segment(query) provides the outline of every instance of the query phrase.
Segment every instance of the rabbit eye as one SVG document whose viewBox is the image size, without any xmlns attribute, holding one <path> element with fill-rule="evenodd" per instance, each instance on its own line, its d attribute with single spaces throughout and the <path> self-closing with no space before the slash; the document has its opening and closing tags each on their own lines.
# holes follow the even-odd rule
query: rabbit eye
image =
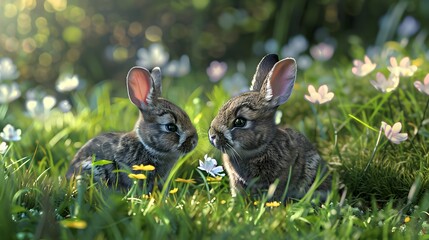
<svg viewBox="0 0 429 240">
<path fill-rule="evenodd" d="M 172 123 L 167 124 L 165 126 L 167 131 L 172 132 L 176 132 L 178 129 L 176 125 Z"/>
<path fill-rule="evenodd" d="M 234 127 L 244 127 L 246 124 L 246 119 L 239 117 L 240 118 L 236 118 L 233 123 Z"/>
</svg>

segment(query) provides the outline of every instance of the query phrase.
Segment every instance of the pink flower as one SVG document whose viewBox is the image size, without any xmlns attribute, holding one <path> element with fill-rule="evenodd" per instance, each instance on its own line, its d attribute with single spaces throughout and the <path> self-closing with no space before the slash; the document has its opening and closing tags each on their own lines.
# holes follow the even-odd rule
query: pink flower
<svg viewBox="0 0 429 240">
<path fill-rule="evenodd" d="M 354 66 L 352 69 L 352 73 L 357 76 L 362 77 L 367 75 L 371 72 L 376 68 L 376 64 L 371 62 L 371 61 L 368 56 L 365 55 L 364 60 L 364 62 L 363 62 L 359 60 L 354 60 L 353 62 Z"/>
<path fill-rule="evenodd" d="M 319 61 L 326 61 L 330 59 L 333 56 L 334 52 L 334 47 L 331 45 L 324 43 L 319 43 L 319 44 L 314 46 L 310 48 L 310 53 L 313 58 Z"/>
<path fill-rule="evenodd" d="M 309 85 L 308 88 L 309 94 L 311 95 L 305 95 L 305 99 L 312 103 L 324 104 L 332 100 L 334 96 L 334 93 L 332 92 L 328 92 L 329 90 L 327 85 L 323 85 L 319 87 L 318 91 L 316 92 L 315 88 L 313 85 Z"/>
<path fill-rule="evenodd" d="M 400 132 L 402 128 L 402 124 L 399 122 L 396 123 L 392 126 L 388 125 L 386 122 L 382 121 L 381 126 L 381 127 L 384 131 L 385 135 L 391 142 L 395 144 L 399 144 L 404 141 L 407 140 L 408 136 L 408 134 L 406 133 L 400 133 Z"/>
<path fill-rule="evenodd" d="M 220 80 L 225 74 L 227 70 L 227 64 L 224 62 L 212 61 L 206 71 L 207 73 L 207 74 L 212 82 L 216 82 Z"/>
<path fill-rule="evenodd" d="M 386 92 L 390 92 L 396 89 L 399 83 L 399 77 L 398 75 L 390 74 L 389 78 L 387 80 L 386 77 L 380 72 L 378 72 L 376 76 L 376 80 L 370 80 L 370 83 L 378 90 L 384 93 Z"/>
<path fill-rule="evenodd" d="M 411 65 L 411 62 L 409 57 L 405 57 L 400 61 L 399 66 L 396 58 L 392 57 L 391 56 L 390 61 L 391 66 L 386 68 L 393 74 L 397 76 L 399 76 L 412 77 L 416 70 L 417 72 L 417 66 L 413 65 Z"/>
<path fill-rule="evenodd" d="M 429 74 L 427 74 L 424 79 L 423 83 L 419 81 L 416 81 L 415 80 L 414 85 L 418 90 L 419 91 L 426 94 L 427 95 L 429 95 Z"/>
</svg>

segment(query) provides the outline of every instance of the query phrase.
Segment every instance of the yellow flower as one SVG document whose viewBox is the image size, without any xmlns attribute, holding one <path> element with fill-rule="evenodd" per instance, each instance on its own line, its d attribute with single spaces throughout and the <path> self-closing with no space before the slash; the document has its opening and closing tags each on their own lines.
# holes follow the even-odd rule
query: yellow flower
<svg viewBox="0 0 429 240">
<path fill-rule="evenodd" d="M 175 181 L 178 182 L 191 184 L 195 184 L 197 182 L 193 179 L 190 179 L 176 178 Z"/>
<path fill-rule="evenodd" d="M 271 207 L 271 208 L 280 206 L 280 202 L 274 201 L 272 202 L 268 202 L 266 203 L 266 207 Z"/>
<path fill-rule="evenodd" d="M 175 188 L 169 191 L 170 194 L 174 194 L 178 192 L 178 188 Z"/>
<path fill-rule="evenodd" d="M 134 170 L 151 171 L 155 170 L 155 167 L 152 165 L 145 165 L 141 164 L 139 165 L 133 165 L 132 168 Z"/>
<path fill-rule="evenodd" d="M 404 223 L 407 223 L 411 221 L 411 217 L 407 216 L 406 216 L 404 220 Z"/>
<path fill-rule="evenodd" d="M 209 177 L 211 176 L 207 177 L 207 181 L 210 182 L 220 182 L 222 179 L 223 178 L 219 176 L 213 177 Z"/>
<path fill-rule="evenodd" d="M 221 202 L 220 202 L 222 205 L 226 203 L 226 200 L 221 200 Z"/>
<path fill-rule="evenodd" d="M 254 201 L 254 203 L 252 203 L 256 206 L 259 205 L 260 201 Z"/>
<path fill-rule="evenodd" d="M 64 219 L 66 220 L 62 220 L 61 223 L 64 227 L 78 229 L 85 229 L 87 226 L 87 222 L 83 220 L 75 219 Z"/>
<path fill-rule="evenodd" d="M 138 179 L 143 180 L 147 178 L 146 175 L 142 174 L 134 174 L 130 173 L 132 174 L 128 174 L 128 177 L 134 179 Z"/>
</svg>

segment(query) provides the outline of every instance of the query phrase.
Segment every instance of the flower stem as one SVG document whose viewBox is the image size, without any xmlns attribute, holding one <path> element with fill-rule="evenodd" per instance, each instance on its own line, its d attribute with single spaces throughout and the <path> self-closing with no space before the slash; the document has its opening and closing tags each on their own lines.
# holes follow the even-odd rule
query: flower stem
<svg viewBox="0 0 429 240">
<path fill-rule="evenodd" d="M 314 140 L 316 140 L 318 135 L 318 131 L 317 129 L 319 120 L 318 115 L 318 104 L 317 106 L 313 105 L 311 105 L 311 108 L 313 113 L 315 117 L 314 135 Z"/>
<path fill-rule="evenodd" d="M 389 118 L 392 118 L 390 119 L 394 118 L 394 116 L 392 108 L 392 102 L 391 97 L 392 93 L 391 92 L 389 93 L 385 93 L 389 95 L 387 97 L 387 101 L 389 112 Z"/>
<path fill-rule="evenodd" d="M 210 201 L 211 198 L 210 193 L 210 189 L 207 181 L 207 177 L 198 169 L 196 169 L 196 170 L 204 181 L 204 184 L 206 188 L 207 192 L 207 196 Z"/>
<path fill-rule="evenodd" d="M 328 107 L 327 112 L 330 124 L 332 127 L 334 131 L 334 143 L 335 149 L 340 160 L 340 162 L 343 162 L 342 156 L 339 149 L 338 142 L 338 131 L 333 123 L 330 111 L 329 110 L 329 104 Z"/>
<path fill-rule="evenodd" d="M 366 172 L 370 164 L 374 158 L 379 145 L 379 143 L 381 136 L 382 131 L 382 127 L 381 126 L 379 132 L 375 147 L 374 148 L 370 158 L 364 170 L 364 172 Z"/>
<path fill-rule="evenodd" d="M 406 119 L 408 119 L 408 115 L 405 108 L 403 106 L 400 99 L 400 92 L 398 91 L 396 91 L 396 97 L 399 107 L 401 111 L 402 112 L 403 112 L 405 120 Z"/>
</svg>

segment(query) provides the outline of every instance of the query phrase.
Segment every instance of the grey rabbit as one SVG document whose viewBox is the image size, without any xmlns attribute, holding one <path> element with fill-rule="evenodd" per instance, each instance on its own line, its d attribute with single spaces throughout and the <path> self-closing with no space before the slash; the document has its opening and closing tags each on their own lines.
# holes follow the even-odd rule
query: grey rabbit
<svg viewBox="0 0 429 240">
<path fill-rule="evenodd" d="M 302 134 L 289 128 L 283 129 L 276 126 L 275 121 L 275 115 L 277 108 L 288 100 L 292 92 L 296 77 L 297 68 L 296 61 L 292 58 L 286 58 L 279 61 L 278 56 L 274 54 L 269 54 L 264 57 L 258 65 L 249 91 L 234 97 L 225 103 L 211 123 L 208 133 L 210 143 L 223 153 L 223 163 L 230 180 L 231 194 L 235 196 L 247 188 L 253 194 L 257 194 L 263 191 L 268 191 L 269 187 L 278 179 L 278 185 L 271 199 L 282 201 L 289 198 L 296 199 L 302 198 L 307 192 L 313 183 L 318 172 L 327 176 L 316 191 L 321 200 L 325 199 L 331 188 L 331 177 L 328 173 L 326 164 L 310 141 Z"/>
<path fill-rule="evenodd" d="M 158 178 L 160 183 L 167 177 L 171 169 L 180 156 L 192 151 L 197 146 L 198 138 L 196 130 L 188 116 L 183 110 L 168 100 L 161 98 L 161 70 L 157 67 L 153 69 L 151 73 L 146 69 L 141 67 L 134 67 L 129 70 L 126 80 L 129 99 L 140 110 L 140 116 L 133 131 L 125 133 L 104 133 L 88 141 L 77 153 L 72 161 L 67 173 L 67 178 L 80 174 L 89 174 L 93 171 L 94 181 L 105 182 L 110 186 L 115 186 L 119 188 L 128 189 L 132 186 L 133 180 L 129 178 L 127 172 L 135 165 L 153 165 L 156 169 L 147 173 L 147 188 L 150 192 L 154 186 L 155 179 Z M 92 166 L 93 156 L 98 160 L 111 160 L 112 164 Z M 126 170 L 125 172 L 114 170 Z"/>
</svg>

